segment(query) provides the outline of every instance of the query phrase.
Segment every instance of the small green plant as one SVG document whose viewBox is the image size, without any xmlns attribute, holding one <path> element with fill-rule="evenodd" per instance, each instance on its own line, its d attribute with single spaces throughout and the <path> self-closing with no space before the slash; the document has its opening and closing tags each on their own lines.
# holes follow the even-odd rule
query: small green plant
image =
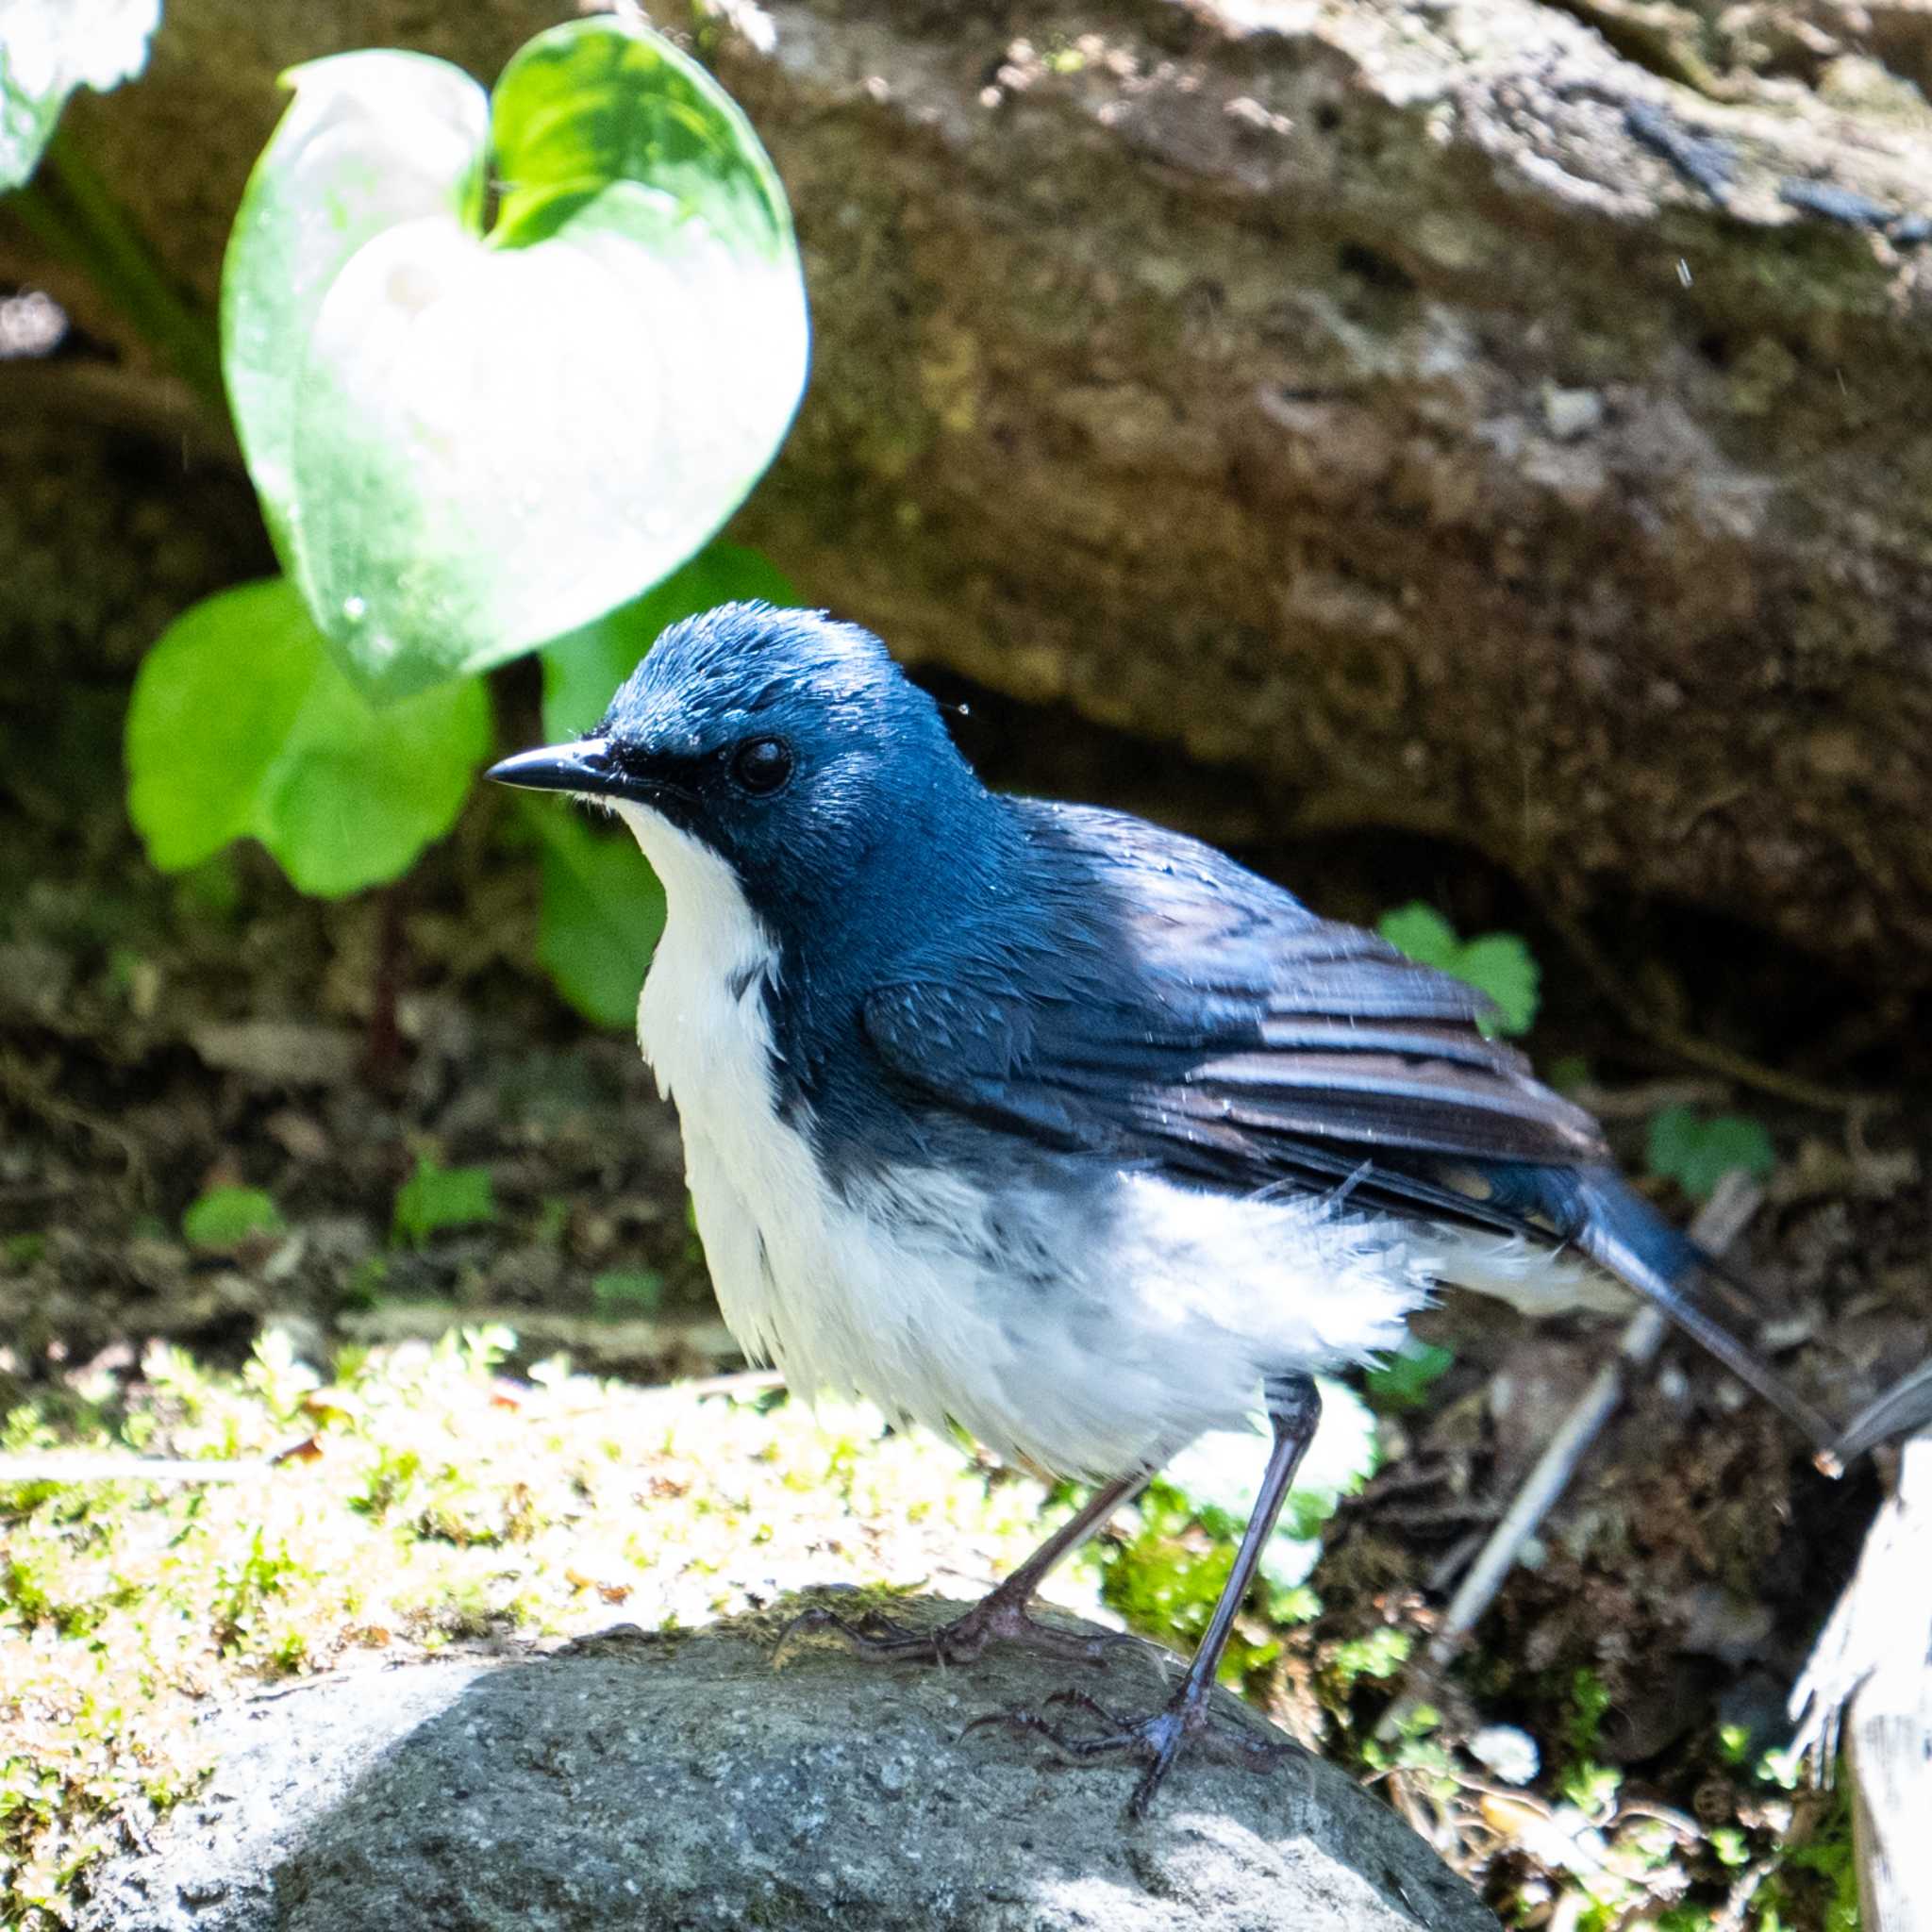
<svg viewBox="0 0 1932 1932">
<path fill-rule="evenodd" d="M 1824 1932 L 1857 1932 L 1860 1924 L 1857 1849 L 1851 1799 L 1852 1780 L 1840 1765 L 1831 1809 L 1816 1827 L 1808 1842 L 1791 1853 L 1787 1873 L 1810 1874 L 1825 1894 L 1823 1921 Z M 1789 1887 L 1781 1885 L 1774 1889 L 1782 1894 Z"/>
<path fill-rule="evenodd" d="M 1708 1199 L 1727 1173 L 1737 1169 L 1760 1181 L 1775 1167 L 1775 1153 L 1768 1131 L 1760 1121 L 1745 1116 L 1722 1114 L 1706 1117 L 1687 1106 L 1674 1106 L 1659 1111 L 1650 1122 L 1646 1148 L 1647 1167 L 1655 1176 L 1674 1182 L 1694 1201 Z"/>
<path fill-rule="evenodd" d="M 1373 1773 L 1394 1771 L 1406 1774 L 1409 1782 L 1426 1788 L 1437 1804 L 1452 1804 L 1457 1792 L 1454 1754 L 1437 1734 L 1442 1728 L 1442 1712 L 1425 1702 L 1406 1707 L 1400 1701 L 1388 1714 L 1393 1721 L 1390 1736 L 1374 1735 L 1362 1740 L 1362 1761 Z"/>
<path fill-rule="evenodd" d="M 1594 1821 L 1604 1819 L 1613 1810 L 1622 1784 L 1622 1773 L 1587 1757 L 1578 1759 L 1565 1769 L 1559 1780 L 1559 1787 L 1566 1799 L 1587 1817 Z"/>
<path fill-rule="evenodd" d="M 308 1580 L 304 1567 L 291 1556 L 285 1541 L 278 1539 L 271 1549 L 263 1526 L 256 1525 L 245 1548 L 217 1570 L 211 1606 L 212 1635 L 224 1650 L 253 1648 L 262 1633 L 265 1609 L 296 1580 Z"/>
<path fill-rule="evenodd" d="M 1220 1431 L 1202 1437 L 1172 1461 L 1137 1505 L 1140 1529 L 1124 1545 L 1106 1545 L 1104 1595 L 1133 1627 L 1186 1647 L 1202 1635 L 1224 1585 L 1265 1465 L 1267 1437 L 1259 1432 Z M 1375 1466 L 1374 1420 L 1353 1390 L 1324 1380 L 1322 1423 L 1257 1567 L 1258 1593 L 1270 1623 L 1277 1627 L 1306 1621 L 1320 1607 L 1306 1580 L 1319 1554 L 1322 1527 L 1344 1495 L 1357 1490 Z M 1223 1680 L 1237 1684 L 1279 1653 L 1273 1637 L 1257 1642 L 1238 1628 L 1222 1667 Z M 1214 1546 L 1203 1556 L 1203 1536 Z"/>
<path fill-rule="evenodd" d="M 1490 997 L 1495 1011 L 1484 1024 L 1485 1030 L 1518 1036 L 1530 1030 L 1540 1004 L 1540 968 L 1522 937 L 1501 931 L 1463 941 L 1441 912 L 1419 901 L 1383 914 L 1376 926 L 1382 937 L 1412 959 L 1469 982 Z"/>
<path fill-rule="evenodd" d="M 591 1299 L 600 1311 L 612 1314 L 647 1314 L 655 1312 L 661 1305 L 664 1288 L 663 1278 L 656 1270 L 641 1269 L 600 1273 L 591 1283 Z"/>
<path fill-rule="evenodd" d="M 366 1309 L 378 1306 L 388 1289 L 390 1274 L 390 1262 L 380 1256 L 367 1256 L 357 1261 L 341 1287 L 341 1299 L 345 1307 Z"/>
<path fill-rule="evenodd" d="M 1573 1751 L 1586 1757 L 1596 1746 L 1604 1719 L 1611 1707 L 1610 1694 L 1601 1676 L 1588 1668 L 1578 1668 L 1572 1680 L 1570 1700 L 1569 1742 Z"/>
<path fill-rule="evenodd" d="M 1346 1698 L 1359 1680 L 1383 1681 L 1394 1676 L 1410 1655 L 1414 1642 L 1413 1632 L 1392 1626 L 1383 1626 L 1338 1644 L 1324 1673 L 1328 1691 L 1338 1701 Z"/>
<path fill-rule="evenodd" d="M 1365 1375 L 1365 1388 L 1372 1406 L 1384 1413 L 1398 1413 L 1419 1408 L 1427 1401 L 1429 1389 L 1453 1366 L 1455 1358 L 1452 1351 L 1409 1338 L 1395 1354 Z"/>
<path fill-rule="evenodd" d="M 282 1234 L 286 1225 L 274 1199 L 262 1190 L 233 1186 L 211 1189 L 191 1204 L 182 1216 L 182 1235 L 192 1247 L 213 1251 L 230 1250 L 257 1236 Z"/>
<path fill-rule="evenodd" d="M 392 1233 L 395 1241 L 420 1247 L 434 1235 L 449 1228 L 487 1224 L 497 1218 L 490 1170 L 480 1166 L 443 1168 L 426 1154 L 421 1154 L 413 1175 L 399 1189 L 393 1208 Z"/>
<path fill-rule="evenodd" d="M 220 344 L 228 402 L 284 575 L 208 598 L 171 625 L 141 667 L 126 732 L 129 810 L 155 863 L 171 872 L 201 866 L 236 838 L 258 838 L 301 891 L 333 897 L 395 880 L 454 823 L 493 740 L 483 672 L 541 648 L 547 726 L 558 737 L 583 732 L 667 622 L 729 597 L 796 601 L 791 586 L 757 554 L 708 541 L 772 460 L 806 379 L 808 330 L 802 272 L 781 183 L 742 113 L 698 64 L 637 19 L 603 15 L 543 32 L 512 58 L 491 96 L 450 64 L 400 51 L 341 54 L 293 70 L 294 99 L 250 176 L 224 265 Z M 540 957 L 567 997 L 600 1024 L 626 1024 L 663 916 L 661 896 L 633 844 L 553 811 L 524 815 L 543 855 Z"/>
</svg>

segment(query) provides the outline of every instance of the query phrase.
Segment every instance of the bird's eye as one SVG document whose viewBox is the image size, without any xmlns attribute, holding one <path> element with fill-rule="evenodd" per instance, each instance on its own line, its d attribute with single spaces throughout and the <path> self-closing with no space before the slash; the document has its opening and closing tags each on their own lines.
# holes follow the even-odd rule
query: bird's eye
<svg viewBox="0 0 1932 1932">
<path fill-rule="evenodd" d="M 738 748 L 733 758 L 731 769 L 734 778 L 742 789 L 756 796 L 768 796 L 779 791 L 790 778 L 793 766 L 792 753 L 784 741 L 774 738 L 758 738 L 748 741 Z"/>
</svg>

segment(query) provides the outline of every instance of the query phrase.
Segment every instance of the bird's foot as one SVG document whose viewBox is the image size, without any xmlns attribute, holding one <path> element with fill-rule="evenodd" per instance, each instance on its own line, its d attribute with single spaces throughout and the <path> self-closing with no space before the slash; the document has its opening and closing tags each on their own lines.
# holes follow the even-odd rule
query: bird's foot
<svg viewBox="0 0 1932 1932">
<path fill-rule="evenodd" d="M 1071 1757 L 1082 1760 L 1119 1753 L 1140 1759 L 1146 1767 L 1129 1801 L 1127 1814 L 1136 1821 L 1144 1817 L 1154 1797 L 1185 1744 L 1198 1757 L 1259 1772 L 1271 1771 L 1301 1749 L 1290 1741 L 1269 1741 L 1238 1725 L 1216 1725 L 1211 1723 L 1211 1690 L 1189 1683 L 1160 1710 L 1140 1718 L 1124 1717 L 1080 1690 L 1063 1690 L 1046 1699 L 1047 1707 L 1067 1706 L 1097 1720 L 1102 1727 L 1096 1734 L 1074 1734 L 1037 1711 L 1023 1709 L 991 1713 L 972 1721 L 966 1731 L 996 1724 L 1043 1736 Z"/>
<path fill-rule="evenodd" d="M 794 1638 L 822 1631 L 838 1637 L 855 1656 L 873 1661 L 892 1660 L 961 1665 L 977 1657 L 993 1638 L 1012 1642 L 1063 1661 L 1098 1662 L 1115 1646 L 1138 1641 L 1124 1634 L 1082 1635 L 1055 1628 L 1026 1614 L 1024 1598 L 1003 1597 L 997 1589 L 958 1617 L 928 1631 L 914 1630 L 872 1607 L 849 1621 L 820 1606 L 805 1610 L 791 1621 L 781 1634 L 774 1656 L 781 1657 Z"/>
</svg>

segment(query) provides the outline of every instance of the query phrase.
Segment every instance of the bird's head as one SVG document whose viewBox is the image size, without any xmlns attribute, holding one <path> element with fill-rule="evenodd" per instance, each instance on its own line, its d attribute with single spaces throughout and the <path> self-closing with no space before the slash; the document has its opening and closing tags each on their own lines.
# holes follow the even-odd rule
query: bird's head
<svg viewBox="0 0 1932 1932">
<path fill-rule="evenodd" d="M 748 602 L 725 605 L 669 626 L 614 696 L 600 724 L 579 741 L 519 754 L 492 767 L 490 776 L 513 785 L 575 793 L 613 809 L 627 822 L 676 902 L 681 875 L 724 860 L 754 910 L 775 928 L 826 914 L 836 896 L 851 891 L 884 848 L 905 853 L 910 838 L 928 843 L 964 826 L 987 797 L 952 744 L 934 701 L 907 679 L 874 635 L 820 613 Z"/>
</svg>

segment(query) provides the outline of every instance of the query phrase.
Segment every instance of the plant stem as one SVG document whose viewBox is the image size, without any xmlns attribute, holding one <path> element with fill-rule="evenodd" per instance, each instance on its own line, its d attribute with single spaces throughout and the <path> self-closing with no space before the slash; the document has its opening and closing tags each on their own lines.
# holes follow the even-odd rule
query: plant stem
<svg viewBox="0 0 1932 1932">
<path fill-rule="evenodd" d="M 103 294 L 175 369 L 213 414 L 225 421 L 227 410 L 222 381 L 218 335 L 211 320 L 176 291 L 107 185 L 63 132 L 57 132 L 47 148 L 36 182 L 15 193 L 13 204 L 42 242 L 90 275 Z"/>
</svg>

